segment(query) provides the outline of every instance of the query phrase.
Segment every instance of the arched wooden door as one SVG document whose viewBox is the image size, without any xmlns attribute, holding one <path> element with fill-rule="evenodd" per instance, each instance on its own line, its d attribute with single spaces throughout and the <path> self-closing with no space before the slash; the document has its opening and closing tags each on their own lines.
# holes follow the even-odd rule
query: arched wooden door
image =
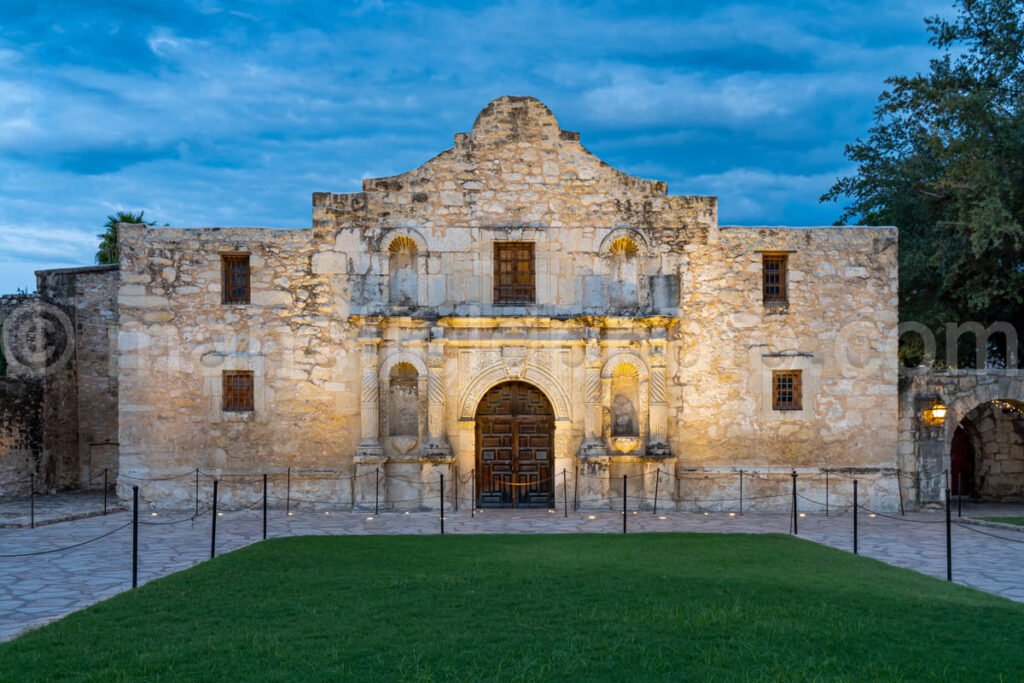
<svg viewBox="0 0 1024 683">
<path fill-rule="evenodd" d="M 478 405 L 476 419 L 477 502 L 480 507 L 523 507 L 548 508 L 553 505 L 554 429 L 553 411 L 549 402 L 542 392 L 528 383 L 515 381 L 499 384 L 486 393 Z"/>
</svg>

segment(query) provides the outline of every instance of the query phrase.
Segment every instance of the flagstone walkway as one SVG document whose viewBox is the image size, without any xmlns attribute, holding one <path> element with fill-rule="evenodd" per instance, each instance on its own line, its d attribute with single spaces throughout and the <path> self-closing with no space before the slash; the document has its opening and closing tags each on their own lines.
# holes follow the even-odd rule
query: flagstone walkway
<svg viewBox="0 0 1024 683">
<path fill-rule="evenodd" d="M 31 529 L 0 529 L 0 640 L 10 639 L 21 631 L 53 620 L 131 588 L 131 517 L 126 511 Z M 1024 531 L 955 523 L 952 532 L 954 581 L 1018 601 L 1024 601 Z M 903 517 L 870 516 L 865 512 L 859 515 L 859 550 L 862 555 L 939 578 L 945 578 L 945 526 L 942 512 L 914 512 Z M 194 565 L 210 557 L 210 514 L 191 521 L 187 512 L 146 516 L 139 528 L 140 584 Z M 466 511 L 445 513 L 445 533 L 622 533 L 622 514 L 613 511 L 569 512 L 487 510 L 473 515 Z M 440 532 L 440 515 L 426 512 L 372 514 L 349 512 L 294 512 L 288 517 L 282 509 L 269 511 L 268 536 L 376 534 L 434 534 Z M 654 515 L 649 511 L 627 515 L 628 532 L 705 532 L 790 533 L 791 517 L 787 514 L 669 513 Z M 223 554 L 261 539 L 262 515 L 257 509 L 223 513 L 217 519 L 217 554 Z M 852 550 L 852 513 L 828 516 L 813 514 L 798 519 L 798 536 L 844 550 Z M 37 554 L 79 543 L 85 545 L 52 553 Z M 985 515 L 983 507 L 969 512 Z"/>
</svg>

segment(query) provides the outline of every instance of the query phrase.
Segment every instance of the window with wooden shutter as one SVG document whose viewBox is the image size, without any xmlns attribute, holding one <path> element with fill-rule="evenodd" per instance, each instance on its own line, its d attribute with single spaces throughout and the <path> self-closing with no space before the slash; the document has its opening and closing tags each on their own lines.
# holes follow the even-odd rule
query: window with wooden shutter
<svg viewBox="0 0 1024 683">
<path fill-rule="evenodd" d="M 222 255 L 222 297 L 223 303 L 233 303 L 246 304 L 250 303 L 250 267 L 248 254 Z"/>
<path fill-rule="evenodd" d="M 765 306 L 784 306 L 788 304 L 787 281 L 787 266 L 788 258 L 787 254 L 763 254 L 763 301 Z"/>
<path fill-rule="evenodd" d="M 534 242 L 495 242 L 494 249 L 494 303 L 498 305 L 519 305 L 535 303 L 535 273 Z"/>
<path fill-rule="evenodd" d="M 772 372 L 772 406 L 774 410 L 802 410 L 802 370 L 780 370 Z"/>
<path fill-rule="evenodd" d="M 224 371 L 222 376 L 223 380 L 222 393 L 223 399 L 221 408 L 225 411 L 238 411 L 242 412 L 254 410 L 254 371 L 241 370 L 243 371 Z"/>
</svg>

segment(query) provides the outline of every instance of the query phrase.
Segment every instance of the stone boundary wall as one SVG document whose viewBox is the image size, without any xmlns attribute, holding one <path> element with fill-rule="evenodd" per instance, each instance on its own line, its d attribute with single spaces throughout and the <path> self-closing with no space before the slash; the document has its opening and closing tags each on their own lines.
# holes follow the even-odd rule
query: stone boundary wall
<svg viewBox="0 0 1024 683">
<path fill-rule="evenodd" d="M 37 293 L 0 296 L 0 328 L 3 332 L 7 374 L 0 382 L 0 495 L 27 495 L 30 475 L 36 475 L 36 493 L 102 485 L 90 463 L 90 443 L 98 437 L 115 445 L 106 455 L 103 466 L 116 472 L 117 458 L 116 310 L 114 305 L 118 272 L 116 265 L 37 271 Z"/>
</svg>

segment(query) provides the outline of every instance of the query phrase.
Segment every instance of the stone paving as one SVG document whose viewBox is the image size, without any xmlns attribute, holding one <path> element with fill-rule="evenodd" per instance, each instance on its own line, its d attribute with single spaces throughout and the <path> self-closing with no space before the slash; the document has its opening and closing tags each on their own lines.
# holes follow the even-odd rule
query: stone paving
<svg viewBox="0 0 1024 683">
<path fill-rule="evenodd" d="M 104 497 L 102 492 L 90 491 L 88 492 L 70 492 L 53 495 L 38 495 L 31 499 L 27 497 L 0 497 L 0 529 L 10 527 L 29 527 L 33 517 L 33 506 L 35 524 L 38 526 L 104 514 Z M 111 491 L 107 501 L 107 511 L 122 511 L 126 509 Z"/>
<path fill-rule="evenodd" d="M 6 640 L 27 629 L 59 618 L 131 587 L 131 533 L 129 513 L 121 512 L 32 529 L 0 529 L 0 640 Z M 1024 601 L 1024 532 L 969 524 L 953 525 L 954 581 L 1018 601 Z M 859 550 L 862 555 L 943 579 L 945 575 L 945 527 L 942 511 L 908 513 L 905 518 L 859 515 Z M 147 514 L 140 525 L 140 584 L 196 564 L 210 557 L 210 514 L 192 521 L 188 512 Z M 268 535 L 434 534 L 440 531 L 440 515 L 428 512 L 396 513 L 321 512 L 270 510 Z M 563 512 L 487 510 L 473 515 L 467 511 L 445 513 L 445 533 L 622 533 L 622 514 L 613 511 L 573 512 L 563 518 Z M 654 515 L 648 511 L 628 515 L 629 532 L 709 532 L 790 533 L 791 517 L 787 514 L 669 513 Z M 217 550 L 219 555 L 261 539 L 263 518 L 258 510 L 242 510 L 218 515 Z M 828 516 L 813 513 L 798 519 L 800 537 L 845 550 L 852 550 L 852 513 Z M 103 534 L 110 534 L 91 543 L 59 552 L 18 557 L 9 555 L 36 553 L 87 541 Z M 971 507 L 971 514 L 1020 514 L 1002 506 L 996 511 Z"/>
</svg>

